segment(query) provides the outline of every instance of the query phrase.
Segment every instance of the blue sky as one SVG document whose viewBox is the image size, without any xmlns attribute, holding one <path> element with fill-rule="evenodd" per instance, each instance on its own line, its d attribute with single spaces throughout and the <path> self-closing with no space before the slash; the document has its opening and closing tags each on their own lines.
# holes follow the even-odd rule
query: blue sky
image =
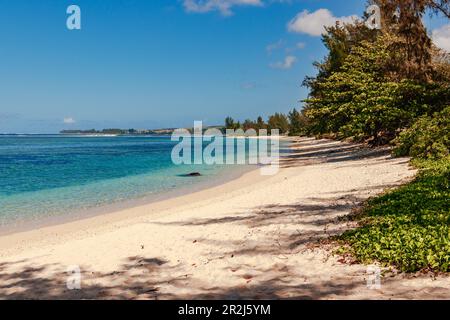
<svg viewBox="0 0 450 320">
<path fill-rule="evenodd" d="M 222 123 L 224 118 L 229 115 L 242 120 L 260 115 L 265 117 L 276 111 L 285 112 L 300 105 L 298 101 L 306 97 L 308 91 L 300 86 L 303 78 L 314 73 L 312 62 L 322 58 L 326 53 L 319 36 L 321 25 L 324 21 L 361 14 L 365 7 L 365 0 L 203 0 L 107 0 L 0 0 L 0 132 L 37 133 L 50 133 L 72 128 L 146 128 L 191 126 L 194 120 L 203 120 L 210 125 Z M 71 3 L 81 7 L 82 29 L 69 31 L 66 27 L 66 9 Z M 447 22 L 440 19 L 426 19 L 431 29 L 441 29 Z M 295 24 L 304 10 L 308 10 L 309 14 L 304 13 L 301 23 Z"/>
</svg>

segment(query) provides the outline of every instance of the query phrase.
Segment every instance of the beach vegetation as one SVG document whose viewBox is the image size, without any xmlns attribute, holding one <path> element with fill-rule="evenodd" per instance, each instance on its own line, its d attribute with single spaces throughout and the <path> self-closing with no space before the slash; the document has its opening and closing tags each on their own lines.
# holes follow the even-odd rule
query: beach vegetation
<svg viewBox="0 0 450 320">
<path fill-rule="evenodd" d="M 422 18 L 427 9 L 437 12 L 449 12 L 448 1 L 438 4 L 432 1 L 415 1 L 415 5 L 411 5 L 411 1 L 379 0 L 374 2 L 382 8 L 383 16 L 383 28 L 379 30 L 370 30 L 361 21 L 350 24 L 338 24 L 328 29 L 322 40 L 329 52 L 323 62 L 314 63 L 318 71 L 316 76 L 305 78 L 304 83 L 310 90 L 310 95 L 306 100 L 303 112 L 308 120 L 307 127 L 308 134 L 334 136 L 338 138 L 348 138 L 358 141 L 364 141 L 374 145 L 389 144 L 398 137 L 400 133 L 409 128 L 421 117 L 431 117 L 435 112 L 440 112 L 450 104 L 450 77 L 448 55 L 434 47 L 422 22 Z"/>
<path fill-rule="evenodd" d="M 372 263 L 377 262 L 387 266 L 394 266 L 404 272 L 414 272 L 424 270 L 439 272 L 450 272 L 450 157 L 437 160 L 416 160 L 412 163 L 421 170 L 414 181 L 397 189 L 369 201 L 362 212 L 355 217 L 359 223 L 360 227 L 345 233 L 336 239 L 343 245 L 338 252 L 342 254 L 349 253 L 359 262 L 366 263 Z"/>
<path fill-rule="evenodd" d="M 285 114 L 281 113 L 275 113 L 275 114 L 269 117 L 268 124 L 268 130 L 277 129 L 279 130 L 281 134 L 285 134 L 288 133 L 290 124 L 288 118 Z"/>
<path fill-rule="evenodd" d="M 442 159 L 448 157 L 450 154 L 450 106 L 447 106 L 443 111 L 435 113 L 432 117 L 424 116 L 420 117 L 411 127 L 400 133 L 399 137 L 394 141 L 395 145 L 394 153 L 398 156 L 410 155 L 414 157 L 429 159 Z"/>
<path fill-rule="evenodd" d="M 307 120 L 305 116 L 295 108 L 293 110 L 288 113 L 289 125 L 289 135 L 292 136 L 299 136 L 304 135 L 306 134 Z"/>
<path fill-rule="evenodd" d="M 288 113 L 288 115 L 278 112 L 274 114 L 269 116 L 267 122 L 260 116 L 254 121 L 250 119 L 245 120 L 242 124 L 238 121 L 236 122 L 232 117 L 226 117 L 224 129 L 237 130 L 241 129 L 245 131 L 252 129 L 256 130 L 257 133 L 260 130 L 267 130 L 270 134 L 271 130 L 279 130 L 279 133 L 284 135 L 287 134 L 294 136 L 302 135 L 302 134 L 306 133 L 306 122 L 307 120 L 303 113 L 299 112 L 294 108 L 293 110 Z"/>
<path fill-rule="evenodd" d="M 403 186 L 368 201 L 362 209 L 352 216 L 359 224 L 358 228 L 351 230 L 336 238 L 341 245 L 338 252 L 352 256 L 359 263 L 380 263 L 387 266 L 394 266 L 401 271 L 412 272 L 427 270 L 435 272 L 450 272 L 450 106 L 450 56 L 434 46 L 422 21 L 424 13 L 442 14 L 448 18 L 450 13 L 450 2 L 446 0 L 374 0 L 369 2 L 378 5 L 382 13 L 382 28 L 371 30 L 364 23 L 338 24 L 327 29 L 322 39 L 328 53 L 323 61 L 315 63 L 317 74 L 304 80 L 304 85 L 309 88 L 310 94 L 301 113 L 305 116 L 304 126 L 308 134 L 321 137 L 325 136 L 367 143 L 372 146 L 392 145 L 394 156 L 413 156 L 412 164 L 420 171 L 414 180 Z"/>
</svg>

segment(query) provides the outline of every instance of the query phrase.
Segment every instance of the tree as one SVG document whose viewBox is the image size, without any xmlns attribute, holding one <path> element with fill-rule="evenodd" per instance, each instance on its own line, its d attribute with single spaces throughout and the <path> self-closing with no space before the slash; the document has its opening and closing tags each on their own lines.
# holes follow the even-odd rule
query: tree
<svg viewBox="0 0 450 320">
<path fill-rule="evenodd" d="M 267 129 L 267 125 L 261 116 L 260 115 L 257 119 L 256 124 L 256 129 L 258 130 L 262 130 Z"/>
<path fill-rule="evenodd" d="M 410 126 L 418 116 L 430 115 L 441 110 L 450 103 L 450 69 L 449 58 L 432 45 L 422 21 L 423 16 L 429 9 L 434 14 L 441 13 L 448 17 L 449 9 L 449 0 L 372 0 L 368 2 L 379 5 L 382 13 L 382 30 L 370 30 L 361 23 L 338 25 L 328 28 L 322 39 L 329 52 L 323 63 L 314 63 L 318 70 L 317 76 L 306 78 L 303 84 L 309 87 L 310 93 L 303 111 L 308 121 L 307 132 L 314 134 L 334 133 L 339 137 L 352 137 L 359 140 L 369 139 L 374 145 L 391 141 L 401 130 Z"/>
<path fill-rule="evenodd" d="M 370 3 L 375 3 L 380 7 L 382 15 L 382 25 L 384 33 L 388 33 L 397 37 L 396 41 L 391 44 L 390 50 L 397 52 L 397 59 L 394 65 L 401 78 L 405 78 L 425 81 L 431 79 L 433 75 L 432 60 L 432 42 L 423 23 L 423 17 L 427 11 L 433 14 L 442 14 L 448 18 L 450 17 L 450 0 L 371 0 Z"/>
<path fill-rule="evenodd" d="M 314 96 L 321 93 L 316 91 L 316 84 L 330 76 L 331 74 L 340 70 L 346 58 L 353 48 L 365 40 L 370 41 L 375 41 L 376 37 L 381 33 L 377 30 L 371 30 L 367 28 L 363 22 L 358 22 L 358 21 L 353 24 L 342 24 L 338 23 L 334 26 L 326 28 L 326 33 L 322 37 L 322 41 L 324 45 L 328 50 L 328 53 L 323 62 L 314 62 L 314 65 L 318 71 L 317 77 L 306 77 L 302 84 L 310 89 L 310 95 Z"/>
<path fill-rule="evenodd" d="M 404 156 L 409 155 L 414 157 L 436 159 L 444 158 L 450 156 L 450 105 L 442 111 L 433 115 L 432 117 L 426 116 L 421 117 L 408 129 L 402 132 L 398 138 L 394 142 L 396 146 L 394 150 L 394 153 L 399 156 Z"/>
<path fill-rule="evenodd" d="M 250 129 L 257 129 L 256 127 L 256 123 L 253 121 L 249 119 L 247 119 L 247 121 L 246 119 L 242 125 L 244 131 L 246 131 Z"/>
<path fill-rule="evenodd" d="M 422 19 L 427 10 L 434 14 L 440 14 L 450 17 L 450 0 L 369 0 L 367 4 L 375 4 L 380 7 L 382 15 L 382 30 L 369 30 L 362 21 L 349 24 L 338 23 L 334 26 L 326 28 L 326 32 L 322 37 L 322 41 L 329 52 L 323 62 L 315 62 L 314 65 L 318 71 L 317 77 L 306 77 L 303 84 L 309 88 L 312 96 L 317 95 L 316 84 L 329 76 L 334 72 L 339 71 L 345 59 L 354 47 L 360 45 L 362 41 L 374 42 L 382 34 L 391 36 L 396 40 L 391 42 L 389 50 L 397 53 L 387 65 L 390 71 L 390 76 L 395 80 L 407 79 L 420 80 L 431 80 L 433 76 L 432 62 L 433 58 L 433 47 L 430 39 L 423 24 Z"/>
<path fill-rule="evenodd" d="M 236 123 L 235 123 L 233 118 L 231 117 L 226 117 L 225 120 L 225 129 L 229 129 L 234 130 L 236 127 Z"/>
<path fill-rule="evenodd" d="M 373 144 L 381 144 L 392 140 L 396 135 L 399 129 L 407 127 L 420 115 L 427 114 L 442 110 L 450 97 L 450 88 L 448 84 L 419 82 L 407 79 L 394 82 L 386 71 L 386 65 L 396 53 L 390 50 L 391 38 L 387 36 L 380 36 L 376 42 L 363 41 L 360 45 L 353 48 L 351 53 L 346 58 L 340 71 L 334 73 L 316 84 L 317 94 L 306 101 L 308 106 L 306 112 L 312 123 L 310 130 L 315 134 L 336 133 L 341 137 L 352 137 L 357 140 L 368 140 Z"/>
<path fill-rule="evenodd" d="M 269 117 L 268 126 L 268 130 L 277 129 L 280 131 L 280 134 L 284 134 L 288 132 L 289 128 L 289 122 L 285 114 L 279 113 L 275 113 L 275 114 Z"/>
<path fill-rule="evenodd" d="M 242 126 L 239 120 L 238 122 L 236 122 L 234 129 L 235 130 L 243 129 L 242 128 Z"/>
<path fill-rule="evenodd" d="M 294 108 L 293 110 L 289 112 L 288 116 L 289 120 L 289 133 L 291 136 L 300 135 L 305 133 L 305 120 L 303 115 Z"/>
</svg>

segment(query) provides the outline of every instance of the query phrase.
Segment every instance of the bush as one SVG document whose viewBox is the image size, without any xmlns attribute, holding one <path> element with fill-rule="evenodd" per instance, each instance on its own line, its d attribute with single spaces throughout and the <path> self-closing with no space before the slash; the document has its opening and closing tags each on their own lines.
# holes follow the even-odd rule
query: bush
<svg viewBox="0 0 450 320">
<path fill-rule="evenodd" d="M 360 141 L 366 140 L 373 145 L 389 143 L 398 133 L 399 128 L 409 127 L 420 116 L 442 110 L 447 104 L 449 100 L 449 86 L 445 83 L 426 83 L 418 81 L 405 79 L 401 80 L 393 80 L 386 74 L 384 62 L 389 60 L 392 54 L 389 50 L 389 39 L 381 37 L 374 42 L 363 41 L 352 49 L 350 53 L 344 60 L 341 68 L 327 77 L 315 82 L 314 86 L 315 90 L 313 95 L 305 101 L 306 105 L 305 113 L 311 122 L 309 130 L 312 134 L 335 133 L 341 138 L 353 138 Z"/>
<path fill-rule="evenodd" d="M 450 102 L 450 81 L 445 76 L 439 77 L 439 81 L 432 81 L 419 78 L 399 76 L 393 68 L 392 62 L 399 61 L 398 51 L 392 49 L 398 38 L 384 34 L 368 41 L 364 40 L 352 45 L 344 56 L 339 55 L 339 67 L 332 68 L 331 72 L 322 72 L 315 78 L 308 78 L 305 82 L 311 89 L 311 95 L 306 99 L 305 114 L 309 121 L 307 131 L 313 135 L 333 133 L 339 138 L 352 138 L 357 141 L 365 141 L 373 145 L 379 145 L 389 143 L 396 137 L 401 129 L 410 127 L 420 117 L 442 111 Z M 329 64 L 319 64 L 324 68 Z"/>
<path fill-rule="evenodd" d="M 412 127 L 401 133 L 399 137 L 395 141 L 396 147 L 393 152 L 398 156 L 402 156 L 409 155 L 416 158 L 433 159 L 439 159 L 447 157 L 450 153 L 450 106 L 438 113 L 435 113 L 433 117 L 424 116 L 420 118 L 414 123 Z"/>
<path fill-rule="evenodd" d="M 439 161 L 423 160 L 415 160 L 415 165 L 421 168 L 420 174 L 413 182 L 387 194 L 369 201 L 360 219 L 361 228 L 350 231 L 338 238 L 346 244 L 342 251 L 352 254 L 359 262 L 368 263 L 378 262 L 388 265 L 396 265 L 401 271 L 412 272 L 426 269 L 428 270 L 450 272 L 450 202 L 450 156 Z"/>
</svg>

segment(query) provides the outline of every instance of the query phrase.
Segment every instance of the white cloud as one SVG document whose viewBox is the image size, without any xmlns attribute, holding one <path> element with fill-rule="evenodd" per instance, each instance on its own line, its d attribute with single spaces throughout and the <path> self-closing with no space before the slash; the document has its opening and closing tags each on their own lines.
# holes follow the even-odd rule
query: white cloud
<svg viewBox="0 0 450 320">
<path fill-rule="evenodd" d="M 72 124 L 76 123 L 75 119 L 74 119 L 71 117 L 67 117 L 63 119 L 63 123 L 66 124 Z"/>
<path fill-rule="evenodd" d="M 183 0 L 184 7 L 187 12 L 200 13 L 204 13 L 212 11 L 219 11 L 222 15 L 227 16 L 234 14 L 231 9 L 235 6 L 263 6 L 262 0 Z"/>
<path fill-rule="evenodd" d="M 266 50 L 270 55 L 273 51 L 274 51 L 279 49 L 283 47 L 284 43 L 284 42 L 281 38 L 280 40 L 274 43 L 267 45 Z"/>
<path fill-rule="evenodd" d="M 306 47 L 306 43 L 302 42 L 299 42 L 294 45 L 295 46 L 287 47 L 285 48 L 285 52 L 288 54 L 290 54 L 298 50 L 301 50 L 305 48 Z"/>
<path fill-rule="evenodd" d="M 432 38 L 435 45 L 440 48 L 448 52 L 450 52 L 450 23 L 432 31 Z"/>
<path fill-rule="evenodd" d="M 281 69 L 285 70 L 289 69 L 293 67 L 297 60 L 298 59 L 294 56 L 286 56 L 284 60 L 284 61 L 274 63 L 270 65 L 273 68 L 277 69 Z"/>
<path fill-rule="evenodd" d="M 319 36 L 325 32 L 325 27 L 333 26 L 338 21 L 341 23 L 350 23 L 358 19 L 357 15 L 339 17 L 335 17 L 330 10 L 326 9 L 320 9 L 316 11 L 311 13 L 307 9 L 301 12 L 289 22 L 287 27 L 290 32 L 303 33 L 313 36 Z"/>
<path fill-rule="evenodd" d="M 253 82 L 248 82 L 241 84 L 241 88 L 245 90 L 250 90 L 255 88 L 256 84 Z"/>
</svg>

